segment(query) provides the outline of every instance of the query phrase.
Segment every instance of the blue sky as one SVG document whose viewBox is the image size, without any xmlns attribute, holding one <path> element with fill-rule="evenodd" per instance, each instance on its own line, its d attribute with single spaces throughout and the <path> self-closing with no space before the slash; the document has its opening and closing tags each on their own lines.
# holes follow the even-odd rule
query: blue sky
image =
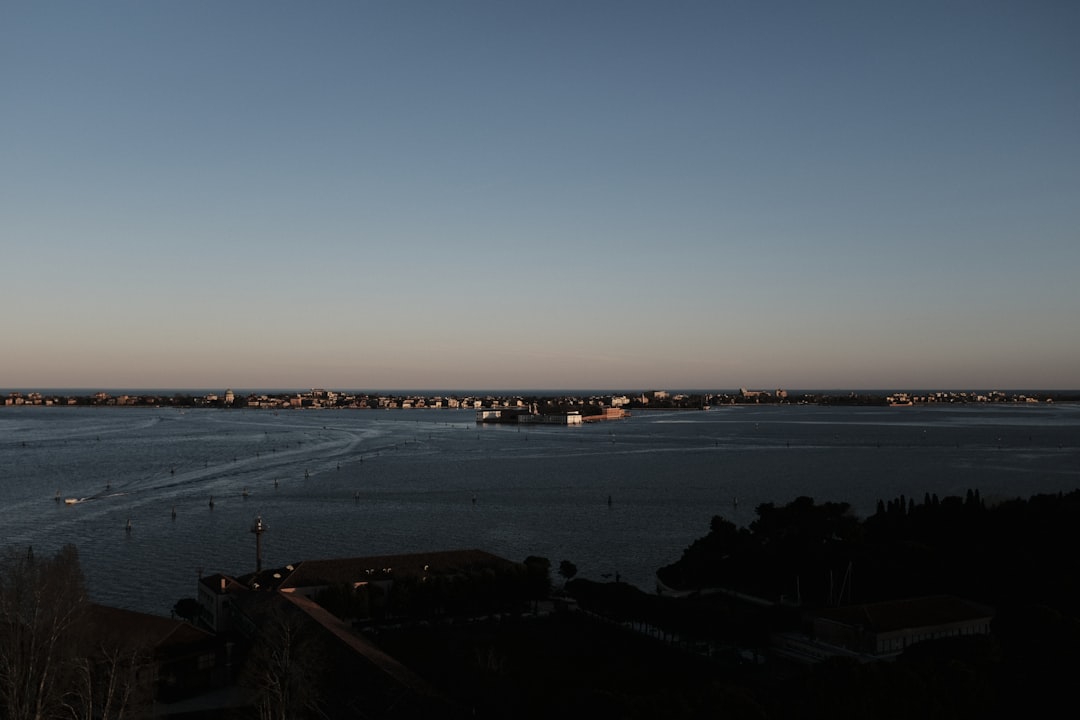
<svg viewBox="0 0 1080 720">
<path fill-rule="evenodd" d="M 1072 2 L 4 2 L 0 12 L 0 387 L 673 388 L 791 387 L 898 388 L 1080 388 L 1080 4 Z"/>
</svg>

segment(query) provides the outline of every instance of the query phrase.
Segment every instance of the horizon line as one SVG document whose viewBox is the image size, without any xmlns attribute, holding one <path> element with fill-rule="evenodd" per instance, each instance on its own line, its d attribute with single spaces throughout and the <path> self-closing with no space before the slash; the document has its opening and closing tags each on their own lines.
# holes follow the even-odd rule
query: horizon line
<svg viewBox="0 0 1080 720">
<path fill-rule="evenodd" d="M 769 392 L 781 390 L 790 394 L 898 392 L 1080 392 L 1080 388 L 1018 387 L 962 387 L 957 386 L 915 387 L 911 386 L 787 388 L 780 386 L 760 386 L 756 385 L 725 388 L 677 387 L 649 386 L 651 389 L 621 387 L 617 388 L 531 388 L 525 387 L 509 388 L 412 388 L 398 387 L 366 388 L 322 386 L 288 387 L 172 387 L 168 386 L 152 387 L 93 386 L 77 387 L 17 387 L 0 389 L 3 394 L 30 392 L 66 394 L 77 393 L 118 392 L 130 394 L 145 393 L 210 393 L 219 392 L 280 394 L 318 390 L 367 394 L 521 394 L 613 394 L 657 392 L 707 394 L 739 393 L 742 389 Z"/>
</svg>

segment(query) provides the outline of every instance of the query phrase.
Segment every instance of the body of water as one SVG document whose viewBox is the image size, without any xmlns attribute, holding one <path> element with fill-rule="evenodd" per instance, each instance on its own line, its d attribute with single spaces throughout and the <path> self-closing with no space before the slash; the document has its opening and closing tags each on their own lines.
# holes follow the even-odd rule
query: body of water
<svg viewBox="0 0 1080 720">
<path fill-rule="evenodd" d="M 219 571 L 239 575 L 255 569 L 255 541 L 249 530 L 257 514 L 268 527 L 262 542 L 266 568 L 305 559 L 477 548 L 520 562 L 530 554 L 575 562 L 583 578 L 620 578 L 651 592 L 655 570 L 678 559 L 686 546 L 708 531 L 710 518 L 718 513 L 743 526 L 753 521 L 758 503 L 784 504 L 801 495 L 848 503 L 865 518 L 882 498 L 960 494 L 976 487 L 988 501 L 1080 488 L 1080 405 L 914 407 L 732 406 L 701 412 L 640 412 L 626 420 L 575 427 L 476 425 L 471 410 L 285 411 L 0 407 L 0 543 L 45 554 L 68 542 L 77 544 L 93 600 L 166 615 L 177 598 L 194 595 L 197 576 Z"/>
</svg>

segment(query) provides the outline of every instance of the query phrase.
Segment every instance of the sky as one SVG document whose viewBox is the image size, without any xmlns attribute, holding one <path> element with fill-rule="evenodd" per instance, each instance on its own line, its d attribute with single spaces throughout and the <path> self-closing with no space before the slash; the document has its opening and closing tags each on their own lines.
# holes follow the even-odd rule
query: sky
<svg viewBox="0 0 1080 720">
<path fill-rule="evenodd" d="M 534 1 L 320 2 L 1 0 L 0 22 L 0 388 L 739 388 L 1080 389 L 1080 2 L 1007 2 Z"/>
</svg>

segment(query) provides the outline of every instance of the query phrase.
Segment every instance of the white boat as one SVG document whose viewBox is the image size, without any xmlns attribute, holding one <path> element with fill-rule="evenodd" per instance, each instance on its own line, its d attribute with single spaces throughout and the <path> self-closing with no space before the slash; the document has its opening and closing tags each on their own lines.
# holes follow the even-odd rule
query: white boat
<svg viewBox="0 0 1080 720">
<path fill-rule="evenodd" d="M 76 504 L 80 502 L 80 500 L 76 498 L 67 498 L 63 501 L 68 505 L 72 505 Z"/>
</svg>

